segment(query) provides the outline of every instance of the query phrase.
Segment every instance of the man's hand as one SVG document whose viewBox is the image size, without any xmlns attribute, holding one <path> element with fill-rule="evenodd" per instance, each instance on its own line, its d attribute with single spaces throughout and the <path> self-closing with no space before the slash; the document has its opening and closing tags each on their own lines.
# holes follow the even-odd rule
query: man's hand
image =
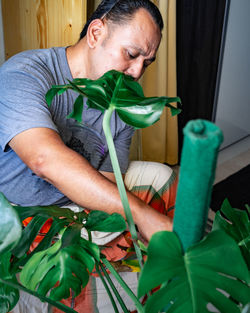
<svg viewBox="0 0 250 313">
<path fill-rule="evenodd" d="M 162 214 L 158 212 L 154 209 L 138 198 L 136 197 L 137 201 L 139 202 L 137 205 L 138 209 L 137 209 L 136 213 L 133 214 L 133 218 L 136 219 L 135 223 L 136 223 L 140 233 L 142 236 L 144 240 L 145 238 L 148 242 L 149 241 L 154 232 L 167 230 L 168 231 L 172 231 L 173 225 L 173 219 Z M 116 182 L 115 178 L 114 173 L 101 172 L 102 174 L 112 182 Z M 130 198 L 130 194 L 131 193 L 127 192 L 128 198 Z M 133 193 L 132 196 L 134 196 Z"/>
<path fill-rule="evenodd" d="M 162 231 L 172 231 L 173 227 L 173 219 L 158 212 L 151 208 L 150 207 L 151 210 L 146 213 L 148 214 L 144 214 L 144 218 L 141 222 L 137 223 L 139 231 L 146 240 L 149 241 L 151 237 L 155 232 Z"/>
</svg>

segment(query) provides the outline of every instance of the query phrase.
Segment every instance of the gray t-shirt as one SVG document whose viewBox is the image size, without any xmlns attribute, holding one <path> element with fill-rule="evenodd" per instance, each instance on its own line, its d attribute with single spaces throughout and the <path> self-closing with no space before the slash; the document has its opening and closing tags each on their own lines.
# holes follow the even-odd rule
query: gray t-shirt
<svg viewBox="0 0 250 313">
<path fill-rule="evenodd" d="M 25 51 L 11 58 L 0 67 L 0 191 L 12 202 L 23 206 L 46 205 L 56 204 L 63 205 L 70 201 L 56 188 L 33 173 L 8 145 L 9 141 L 18 134 L 31 128 L 44 127 L 57 131 L 65 144 L 82 155 L 98 170 L 112 172 L 112 167 L 102 127 L 103 114 L 98 110 L 87 108 L 85 100 L 83 115 L 84 127 L 77 127 L 72 119 L 65 118 L 72 111 L 74 101 L 78 95 L 71 90 L 55 97 L 49 109 L 45 100 L 45 95 L 52 85 L 67 84 L 67 79 L 72 80 L 72 76 L 67 61 L 65 47 L 55 48 Z M 120 120 L 115 112 L 111 120 L 111 128 L 122 173 L 126 172 L 128 165 L 129 148 L 133 132 L 133 128 L 127 125 Z"/>
</svg>

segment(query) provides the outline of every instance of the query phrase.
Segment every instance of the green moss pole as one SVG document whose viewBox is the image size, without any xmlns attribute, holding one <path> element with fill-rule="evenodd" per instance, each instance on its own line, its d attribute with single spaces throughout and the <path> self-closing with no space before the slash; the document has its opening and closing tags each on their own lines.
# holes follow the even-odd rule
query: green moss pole
<svg viewBox="0 0 250 313">
<path fill-rule="evenodd" d="M 204 234 L 207 219 L 211 196 L 212 187 L 214 180 L 218 152 L 220 144 L 223 140 L 223 136 L 221 130 L 213 123 L 203 120 L 194 120 L 187 123 L 184 129 L 184 141 L 181 159 L 180 175 L 176 201 L 176 205 L 173 228 L 179 237 L 184 251 L 192 245 L 201 240 Z"/>
</svg>

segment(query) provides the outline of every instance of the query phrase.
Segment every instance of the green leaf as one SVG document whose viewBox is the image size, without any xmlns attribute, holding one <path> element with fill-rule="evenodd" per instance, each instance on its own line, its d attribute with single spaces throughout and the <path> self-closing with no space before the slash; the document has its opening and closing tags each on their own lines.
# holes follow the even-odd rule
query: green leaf
<svg viewBox="0 0 250 313">
<path fill-rule="evenodd" d="M 250 207 L 247 203 L 245 206 L 247 210 L 248 214 L 250 214 Z"/>
<path fill-rule="evenodd" d="M 117 107 L 116 110 L 120 118 L 126 123 L 137 128 L 144 128 L 149 126 L 153 124 L 159 120 L 163 110 L 166 105 L 170 107 L 174 113 L 177 109 L 167 104 L 168 99 L 165 97 L 161 97 L 157 98 L 150 98 L 143 100 L 138 104 L 135 103 L 133 106 L 129 106 Z"/>
<path fill-rule="evenodd" d="M 222 205 L 221 210 L 216 213 L 213 225 L 213 230 L 220 229 L 224 231 L 236 241 L 240 248 L 243 256 L 248 266 L 249 271 L 250 269 L 250 223 L 248 213 L 244 211 L 232 208 L 228 200 L 229 199 L 225 199 Z M 225 217 L 224 219 L 223 214 Z"/>
<path fill-rule="evenodd" d="M 19 291 L 16 289 L 3 283 L 0 280 L 0 312 L 2 313 L 6 313 L 13 309 L 17 303 L 19 299 Z M 0 256 L 0 270 L 1 276 L 0 274 L 1 279 L 3 279 L 7 280 L 10 282 L 18 283 L 15 274 L 11 273 L 10 268 L 10 263 L 11 255 L 10 251 L 5 253 L 1 253 Z"/>
<path fill-rule="evenodd" d="M 31 221 L 23 230 L 21 239 L 19 243 L 12 251 L 15 256 L 19 258 L 23 257 L 25 254 L 29 249 L 36 236 L 38 235 L 39 231 L 47 219 L 47 217 L 35 216 Z"/>
<path fill-rule="evenodd" d="M 3 193 L 0 192 L 0 217 L 1 215 L 0 222 L 0 253 L 4 253 L 2 252 L 12 249 L 18 242 L 21 236 L 22 227 L 18 216 L 15 209 L 14 208 L 8 201 L 3 194 Z"/>
<path fill-rule="evenodd" d="M 67 219 L 67 221 L 72 222 L 77 222 L 77 220 L 80 224 L 82 221 L 87 215 L 84 211 L 76 213 L 71 210 L 67 208 L 62 208 L 58 206 L 54 205 L 50 205 L 52 206 L 40 206 L 28 207 L 16 206 L 15 208 L 19 216 L 20 220 L 22 220 L 22 221 L 28 217 L 33 217 L 39 215 L 48 218 L 52 217 L 56 217 L 60 218 L 63 217 Z"/>
<path fill-rule="evenodd" d="M 32 290 L 37 290 L 38 293 L 44 296 L 51 290 L 51 292 L 49 297 L 54 300 L 60 300 L 69 297 L 71 288 L 77 296 L 81 292 L 81 288 L 85 287 L 88 282 L 89 276 L 89 272 L 92 272 L 95 264 L 96 250 L 98 247 L 92 243 L 85 243 L 84 239 L 80 237 L 80 229 L 79 225 L 74 225 L 63 230 L 61 239 L 52 246 L 46 250 L 38 252 L 31 257 L 22 270 L 20 276 L 21 281 L 24 286 Z M 55 283 L 59 283 L 57 287 Z"/>
<path fill-rule="evenodd" d="M 110 214 L 100 211 L 91 211 L 88 216 L 87 221 L 84 225 L 85 228 L 89 231 L 111 232 L 120 232 L 125 230 L 126 228 L 126 223 L 124 219 L 120 214 L 114 213 L 110 215 Z"/>
<path fill-rule="evenodd" d="M 51 104 L 53 99 L 56 94 L 60 94 L 59 95 L 66 91 L 69 87 L 70 86 L 65 85 L 61 86 L 57 85 L 59 86 L 54 86 L 46 93 L 45 98 L 48 105 L 49 107 Z"/>
<path fill-rule="evenodd" d="M 24 220 L 28 217 L 34 217 L 24 229 L 23 228 L 21 239 L 14 249 L 13 248 L 13 253 L 16 257 L 21 258 L 27 253 L 31 245 L 35 239 L 47 219 L 52 218 L 53 220 L 51 227 L 48 233 L 46 234 L 41 242 L 33 252 L 25 258 L 20 261 L 22 265 L 36 252 L 49 247 L 55 235 L 62 229 L 72 223 L 78 224 L 80 228 L 84 226 L 82 223 L 88 215 L 84 212 L 80 212 L 76 213 L 71 210 L 67 208 L 61 208 L 57 206 L 52 206 L 42 207 L 38 206 L 32 207 L 25 207 L 17 206 L 15 208 L 19 216 L 20 220 Z"/>
<path fill-rule="evenodd" d="M 155 287 L 162 285 L 161 289 L 153 294 L 146 303 L 145 312 L 155 313 L 165 307 L 165 312 L 181 312 L 190 313 L 207 312 L 206 308 L 208 303 L 212 303 L 221 313 L 228 313 L 241 312 L 235 301 L 244 305 L 248 303 L 250 290 L 248 285 L 250 281 L 249 273 L 246 265 L 241 255 L 240 250 L 234 240 L 222 231 L 213 231 L 198 244 L 191 246 L 183 256 L 182 251 L 181 244 L 175 233 L 165 232 L 159 232 L 153 235 L 148 247 L 148 258 L 143 269 L 139 282 L 138 293 L 138 297 L 142 296 Z M 225 296 L 225 293 L 232 297 Z"/>
<path fill-rule="evenodd" d="M 52 223 L 50 228 L 48 232 L 44 237 L 44 238 L 32 252 L 28 254 L 28 257 L 30 257 L 35 253 L 46 249 L 50 247 L 52 243 L 53 239 L 55 239 L 55 236 L 66 226 L 64 225 L 68 225 L 68 223 L 65 223 L 65 219 L 59 219 L 55 218 Z"/>
<path fill-rule="evenodd" d="M 18 290 L 9 286 L 5 284 L 0 281 L 0 312 L 2 313 L 6 313 L 11 311 L 16 305 L 19 299 L 19 294 Z"/>
<path fill-rule="evenodd" d="M 136 82 L 133 78 L 128 76 L 126 80 L 124 80 L 125 87 L 126 86 L 128 86 L 126 87 L 132 91 L 130 92 L 134 91 L 135 95 L 136 95 L 142 98 L 143 96 L 144 98 L 144 94 L 143 89 L 140 84 Z"/>
<path fill-rule="evenodd" d="M 45 250 L 51 246 L 53 239 L 55 239 L 55 237 L 60 231 L 60 230 L 64 228 L 66 224 L 65 221 L 65 219 L 54 219 L 48 232 L 44 237 L 42 240 L 32 252 L 28 254 L 24 257 L 19 260 L 20 261 L 15 261 L 15 265 L 17 266 L 21 266 L 25 265 L 30 258 L 37 252 L 44 250 Z M 22 242 L 19 243 L 21 244 L 17 246 L 18 248 L 17 253 L 21 253 L 22 249 Z"/>
<path fill-rule="evenodd" d="M 142 241 L 138 240 L 138 244 L 140 249 L 146 254 L 147 254 L 147 247 L 146 246 Z"/>
<path fill-rule="evenodd" d="M 74 107 L 72 112 L 66 117 L 68 118 L 72 118 L 79 122 L 83 121 L 82 120 L 83 104 L 83 96 L 81 95 L 79 95 L 75 101 L 74 103 Z"/>
<path fill-rule="evenodd" d="M 88 98 L 87 105 L 92 108 L 99 110 L 103 112 L 111 107 L 115 108 L 120 118 L 126 123 L 137 128 L 143 128 L 149 126 L 158 121 L 164 107 L 166 106 L 170 108 L 173 115 L 180 113 L 181 110 L 169 104 L 169 103 L 180 102 L 180 98 L 160 97 L 145 97 L 142 88 L 138 82 L 134 81 L 132 77 L 120 72 L 113 70 L 107 72 L 97 80 L 93 80 L 82 78 L 75 79 L 68 84 L 63 86 L 53 86 L 46 96 L 46 100 L 50 104 L 55 95 L 65 89 L 72 89 L 79 94 Z M 77 97 L 74 107 L 74 111 L 67 117 L 74 118 L 79 122 L 81 122 L 82 104 L 79 104 L 81 98 Z"/>
<path fill-rule="evenodd" d="M 111 100 L 110 95 L 106 94 L 106 92 L 102 82 L 100 83 L 99 81 L 99 84 L 94 81 L 93 82 L 88 79 L 87 78 L 84 87 L 78 87 L 74 82 L 74 81 L 69 82 L 73 90 L 82 95 L 84 95 L 88 97 L 92 102 L 89 106 L 92 108 L 94 108 L 104 112 L 104 110 L 108 108 L 108 100 Z M 92 84 L 89 83 L 92 82 Z"/>
</svg>

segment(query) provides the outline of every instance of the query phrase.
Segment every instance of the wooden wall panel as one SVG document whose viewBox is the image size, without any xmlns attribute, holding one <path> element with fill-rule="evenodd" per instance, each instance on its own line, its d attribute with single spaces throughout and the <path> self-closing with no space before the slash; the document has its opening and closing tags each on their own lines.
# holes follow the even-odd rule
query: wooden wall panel
<svg viewBox="0 0 250 313">
<path fill-rule="evenodd" d="M 45 48 L 56 46 L 65 46 L 73 44 L 77 41 L 82 28 L 86 21 L 87 11 L 87 0 L 2 0 L 2 8 L 4 35 L 5 51 L 6 59 L 15 54 L 21 51 L 30 49 Z"/>
</svg>

